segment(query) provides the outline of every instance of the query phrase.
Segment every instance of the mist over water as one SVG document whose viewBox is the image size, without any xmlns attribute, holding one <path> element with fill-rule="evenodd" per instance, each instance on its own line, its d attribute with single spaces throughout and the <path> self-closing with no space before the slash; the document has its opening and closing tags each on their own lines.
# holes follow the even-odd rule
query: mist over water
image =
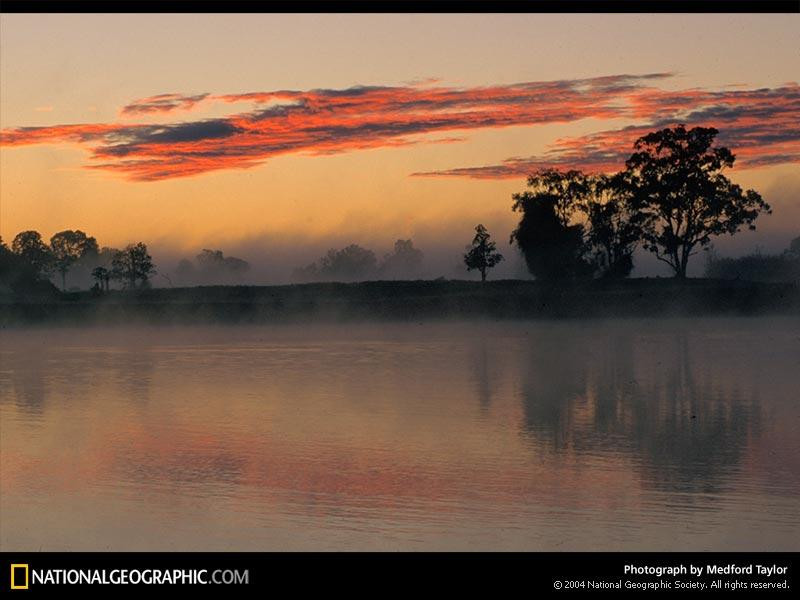
<svg viewBox="0 0 800 600">
<path fill-rule="evenodd" d="M 800 411 L 796 387 L 800 353 L 800 321 L 796 318 L 435 323 L 291 326 L 4 330 L 0 335 L 0 546 L 6 550 L 797 550 L 800 537 Z"/>
</svg>

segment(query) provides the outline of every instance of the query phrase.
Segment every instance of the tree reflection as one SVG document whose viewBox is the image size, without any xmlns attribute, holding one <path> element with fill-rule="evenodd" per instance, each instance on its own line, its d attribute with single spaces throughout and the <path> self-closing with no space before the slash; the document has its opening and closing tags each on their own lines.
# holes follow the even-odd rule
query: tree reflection
<svg viewBox="0 0 800 600">
<path fill-rule="evenodd" d="M 568 449 L 580 455 L 603 455 L 628 459 L 640 473 L 643 486 L 659 491 L 695 493 L 719 493 L 735 473 L 747 445 L 760 434 L 760 405 L 755 391 L 745 395 L 731 379 L 720 375 L 723 356 L 693 350 L 691 333 L 685 330 L 658 337 L 658 343 L 651 343 L 635 333 L 602 332 L 590 336 L 571 330 L 561 334 L 557 341 L 545 343 L 533 338 L 527 350 L 527 362 L 522 383 L 523 431 L 536 445 L 558 452 Z"/>
<path fill-rule="evenodd" d="M 44 364 L 46 360 L 46 353 L 32 348 L 28 348 L 13 352 L 4 353 L 3 362 L 4 380 L 7 373 L 11 383 L 12 394 L 1 393 L 2 399 L 13 398 L 16 408 L 29 417 L 41 417 L 44 413 L 47 395 L 47 384 L 45 380 L 45 373 Z"/>
</svg>

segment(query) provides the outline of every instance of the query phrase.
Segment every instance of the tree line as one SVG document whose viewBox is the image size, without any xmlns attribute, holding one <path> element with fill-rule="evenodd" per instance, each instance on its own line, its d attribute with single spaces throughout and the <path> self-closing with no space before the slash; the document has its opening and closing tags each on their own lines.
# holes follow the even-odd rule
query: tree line
<svg viewBox="0 0 800 600">
<path fill-rule="evenodd" d="M 728 148 L 713 145 L 718 129 L 680 125 L 650 133 L 638 139 L 624 169 L 614 174 L 587 174 L 579 170 L 544 169 L 528 177 L 528 190 L 513 195 L 513 211 L 521 213 L 521 220 L 509 239 L 521 251 L 529 271 L 538 279 L 548 281 L 570 280 L 595 277 L 624 278 L 632 272 L 634 251 L 641 246 L 670 267 L 676 278 L 685 278 L 690 258 L 702 249 L 708 249 L 714 236 L 735 234 L 745 227 L 752 230 L 759 215 L 771 212 L 771 208 L 756 191 L 743 189 L 725 176 L 724 171 L 734 166 L 735 156 Z M 468 268 L 486 269 L 500 261 L 493 249 L 487 248 L 488 232 L 479 224 L 480 230 L 464 258 Z"/>
<path fill-rule="evenodd" d="M 392 251 L 384 255 L 383 259 L 379 262 L 374 252 L 355 244 L 351 244 L 341 249 L 331 249 L 318 260 L 306 266 L 295 269 L 292 274 L 292 280 L 299 282 L 324 281 L 356 281 L 377 278 L 391 279 L 396 278 L 416 278 L 420 276 L 424 255 L 422 251 L 414 246 L 411 239 L 397 239 Z"/>
<path fill-rule="evenodd" d="M 79 230 L 66 230 L 54 234 L 47 244 L 38 231 L 28 230 L 16 235 L 9 248 L 0 237 L 0 281 L 16 291 L 34 291 L 54 275 L 60 276 L 62 290 L 66 290 L 66 274 L 77 267 L 89 271 L 98 291 L 108 290 L 110 281 L 119 281 L 123 287 L 134 289 L 148 285 L 149 279 L 157 272 L 145 244 L 141 242 L 130 244 L 121 250 L 107 247 L 100 248 L 95 238 Z"/>
<path fill-rule="evenodd" d="M 743 228 L 754 229 L 757 217 L 772 210 L 755 190 L 745 190 L 728 179 L 723 171 L 732 168 L 736 158 L 728 148 L 715 146 L 716 128 L 676 126 L 647 134 L 637 140 L 623 170 L 612 174 L 588 174 L 578 170 L 543 169 L 529 176 L 526 190 L 512 195 L 512 210 L 521 216 L 508 241 L 519 249 L 532 276 L 542 281 L 563 281 L 597 277 L 615 279 L 631 275 L 634 253 L 639 246 L 670 266 L 676 278 L 686 278 L 688 262 L 700 249 L 709 249 L 713 236 L 736 234 Z M 76 267 L 91 273 L 95 291 L 108 291 L 111 280 L 130 290 L 149 286 L 151 277 L 157 272 L 145 243 L 138 242 L 119 249 L 98 246 L 96 239 L 79 230 L 64 230 L 53 235 L 47 244 L 36 230 L 18 233 L 9 248 L 0 238 L 0 283 L 15 289 L 32 290 L 54 276 L 60 276 L 62 289 L 66 289 L 66 274 Z M 355 244 L 331 250 L 315 262 L 293 270 L 293 281 L 353 281 L 377 278 L 419 278 L 424 254 L 409 240 L 399 239 L 380 262 L 372 251 Z M 204 249 L 193 261 L 183 259 L 174 273 L 181 285 L 240 279 L 251 267 L 245 260 L 224 255 L 220 250 Z M 486 228 L 479 224 L 463 258 L 467 271 L 478 270 L 485 282 L 488 271 L 504 260 Z M 792 272 L 796 247 L 791 254 L 770 262 L 751 260 L 752 264 L 784 265 L 782 272 Z M 708 273 L 713 276 L 731 265 L 718 260 Z"/>
</svg>

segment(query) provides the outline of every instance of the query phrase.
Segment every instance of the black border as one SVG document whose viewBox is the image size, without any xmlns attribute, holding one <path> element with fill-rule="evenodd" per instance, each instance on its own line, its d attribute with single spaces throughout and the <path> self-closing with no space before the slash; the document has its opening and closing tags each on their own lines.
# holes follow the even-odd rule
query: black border
<svg viewBox="0 0 800 600">
<path fill-rule="evenodd" d="M 210 0 L 81 0 L 3 0 L 0 4 L 0 11 L 4 13 L 23 12 L 48 12 L 55 13 L 76 12 L 109 13 L 128 12 L 215 13 L 268 12 L 308 13 L 347 12 L 372 13 L 412 12 L 425 13 L 450 12 L 474 13 L 523 12 L 559 13 L 793 13 L 800 13 L 800 0 L 495 0 L 491 2 L 475 0 L 385 0 L 369 2 L 361 0 L 279 0 L 268 2 L 258 2 L 254 0 L 227 0 L 221 3 Z"/>
<path fill-rule="evenodd" d="M 702 564 L 738 562 L 743 561 L 789 565 L 789 592 L 792 586 L 794 566 L 800 557 L 799 553 L 653 552 L 539 552 L 523 553 L 485 552 L 463 553 L 276 553 L 204 552 L 136 553 L 126 552 L 52 553 L 4 552 L 0 553 L 0 589 L 4 595 L 8 591 L 8 563 L 24 562 L 33 566 L 58 568 L 147 567 L 181 568 L 228 567 L 250 569 L 253 577 L 246 588 L 217 588 L 208 591 L 239 592 L 260 589 L 273 592 L 284 584 L 299 590 L 324 593 L 363 591 L 369 579 L 381 579 L 380 592 L 458 591 L 483 592 L 495 596 L 511 586 L 528 593 L 552 592 L 555 581 L 566 578 L 618 578 L 623 564 L 672 564 L 688 561 Z M 800 13 L 800 0 L 495 0 L 491 2 L 472 0 L 387 0 L 376 2 L 360 0 L 282 0 L 266 3 L 253 0 L 105 0 L 0 0 L 0 13 L 334 13 L 523 13 L 527 12 L 550 13 Z M 115 593 L 114 587 L 78 588 L 77 593 Z M 644 581 L 652 581 L 653 577 L 640 577 Z"/>
</svg>

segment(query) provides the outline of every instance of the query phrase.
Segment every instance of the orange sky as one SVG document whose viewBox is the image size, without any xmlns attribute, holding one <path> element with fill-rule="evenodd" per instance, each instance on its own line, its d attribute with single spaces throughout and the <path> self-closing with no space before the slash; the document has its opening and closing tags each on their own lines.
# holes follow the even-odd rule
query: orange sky
<svg viewBox="0 0 800 600">
<path fill-rule="evenodd" d="M 0 16 L 0 234 L 8 241 L 20 230 L 35 228 L 47 237 L 64 228 L 82 228 L 104 245 L 118 246 L 140 239 L 165 252 L 192 252 L 211 245 L 241 252 L 283 244 L 321 245 L 356 242 L 382 251 L 399 237 L 413 237 L 420 245 L 447 242 L 463 247 L 475 222 L 484 221 L 504 245 L 514 224 L 510 195 L 524 187 L 524 174 L 543 164 L 608 170 L 621 162 L 637 135 L 670 122 L 713 125 L 739 158 L 731 178 L 762 193 L 776 212 L 736 243 L 778 249 L 799 232 L 800 88 L 793 81 L 800 70 L 799 15 L 5 15 Z"/>
</svg>

